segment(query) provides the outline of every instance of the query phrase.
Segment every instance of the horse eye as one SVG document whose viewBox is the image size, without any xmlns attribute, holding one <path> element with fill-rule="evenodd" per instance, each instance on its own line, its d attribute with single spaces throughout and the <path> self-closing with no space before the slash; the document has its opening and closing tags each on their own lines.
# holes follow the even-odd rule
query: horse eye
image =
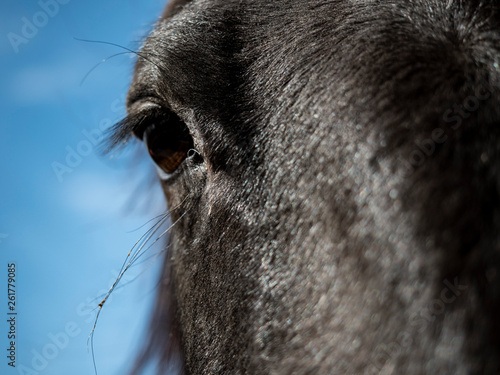
<svg viewBox="0 0 500 375">
<path fill-rule="evenodd" d="M 188 155 L 189 150 L 194 147 L 192 138 L 189 133 L 184 123 L 176 115 L 172 115 L 167 118 L 155 121 L 145 129 L 144 136 L 144 140 L 150 155 L 153 160 L 161 170 L 167 174 L 171 174 L 175 172 Z"/>
</svg>

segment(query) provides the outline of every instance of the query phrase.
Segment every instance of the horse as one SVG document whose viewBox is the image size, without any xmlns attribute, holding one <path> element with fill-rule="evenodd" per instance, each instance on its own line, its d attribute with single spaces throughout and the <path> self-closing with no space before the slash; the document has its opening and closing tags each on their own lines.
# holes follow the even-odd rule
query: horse
<svg viewBox="0 0 500 375">
<path fill-rule="evenodd" d="M 135 136 L 143 141 L 158 170 L 172 224 L 150 335 L 134 373 L 156 359 L 159 374 L 167 372 L 180 357 L 180 372 L 189 374 L 500 374 L 500 43 L 500 6 L 494 0 L 175 0 L 169 3 L 139 52 L 127 100 L 127 117 L 114 128 L 113 144 L 120 144 Z"/>
</svg>

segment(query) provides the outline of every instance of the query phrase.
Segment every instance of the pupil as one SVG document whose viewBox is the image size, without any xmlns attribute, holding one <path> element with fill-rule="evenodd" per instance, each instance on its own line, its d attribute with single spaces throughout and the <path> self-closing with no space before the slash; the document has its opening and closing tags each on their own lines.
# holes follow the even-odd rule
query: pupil
<svg viewBox="0 0 500 375">
<path fill-rule="evenodd" d="M 173 173 L 187 156 L 189 150 L 193 148 L 193 141 L 184 123 L 176 115 L 172 115 L 167 119 L 163 119 L 162 121 L 153 123 L 146 131 L 145 138 L 149 154 L 154 161 L 162 170 L 168 174 Z"/>
</svg>

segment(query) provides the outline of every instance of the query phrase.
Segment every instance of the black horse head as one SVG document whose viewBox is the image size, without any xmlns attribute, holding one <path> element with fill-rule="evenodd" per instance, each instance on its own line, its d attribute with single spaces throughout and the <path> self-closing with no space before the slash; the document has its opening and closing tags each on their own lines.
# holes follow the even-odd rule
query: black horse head
<svg viewBox="0 0 500 375">
<path fill-rule="evenodd" d="M 500 373 L 500 201 L 500 7 L 496 1 L 468 0 L 286 0 L 197 0 L 171 3 L 140 51 L 128 100 L 128 116 L 118 131 L 117 140 L 133 133 L 144 141 L 158 168 L 174 225 L 170 234 L 171 250 L 165 262 L 165 282 L 161 289 L 148 353 L 159 353 L 164 365 L 174 350 L 181 354 L 185 374 L 495 374 Z"/>
</svg>

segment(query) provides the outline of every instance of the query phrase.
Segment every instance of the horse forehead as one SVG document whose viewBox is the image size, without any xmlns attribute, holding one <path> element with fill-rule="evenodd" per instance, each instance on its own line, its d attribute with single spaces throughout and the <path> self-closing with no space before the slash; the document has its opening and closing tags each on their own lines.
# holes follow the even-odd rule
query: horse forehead
<svg viewBox="0 0 500 375">
<path fill-rule="evenodd" d="M 243 3 L 231 1 L 225 2 L 208 1 L 192 2 L 180 1 L 176 6 L 173 2 L 166 10 L 164 16 L 145 43 L 141 56 L 136 67 L 136 76 L 131 89 L 136 89 L 141 85 L 168 99 L 171 105 L 175 106 L 176 98 L 183 101 L 183 105 L 208 111 L 216 107 L 231 111 L 235 106 L 228 101 L 235 99 L 246 105 L 251 101 L 256 101 L 255 106 L 264 110 L 269 110 L 264 106 L 271 104 L 297 108 L 296 103 L 283 103 L 290 96 L 297 95 L 307 80 L 311 80 L 312 90 L 304 95 L 317 97 L 326 92 L 319 89 L 327 83 L 320 84 L 316 79 L 321 72 L 332 68 L 333 61 L 329 57 L 336 51 L 328 48 L 334 38 L 329 29 L 336 25 L 343 16 L 325 17 L 321 23 L 316 22 L 318 11 L 306 12 L 298 1 L 288 3 L 278 2 L 269 9 L 260 9 L 257 4 L 266 7 L 264 2 L 256 1 Z M 339 7 L 332 4 L 330 13 Z M 244 112 L 245 108 L 238 108 L 235 112 Z M 319 1 L 307 1 L 311 5 Z M 284 28 L 288 32 L 283 35 Z"/>
</svg>

